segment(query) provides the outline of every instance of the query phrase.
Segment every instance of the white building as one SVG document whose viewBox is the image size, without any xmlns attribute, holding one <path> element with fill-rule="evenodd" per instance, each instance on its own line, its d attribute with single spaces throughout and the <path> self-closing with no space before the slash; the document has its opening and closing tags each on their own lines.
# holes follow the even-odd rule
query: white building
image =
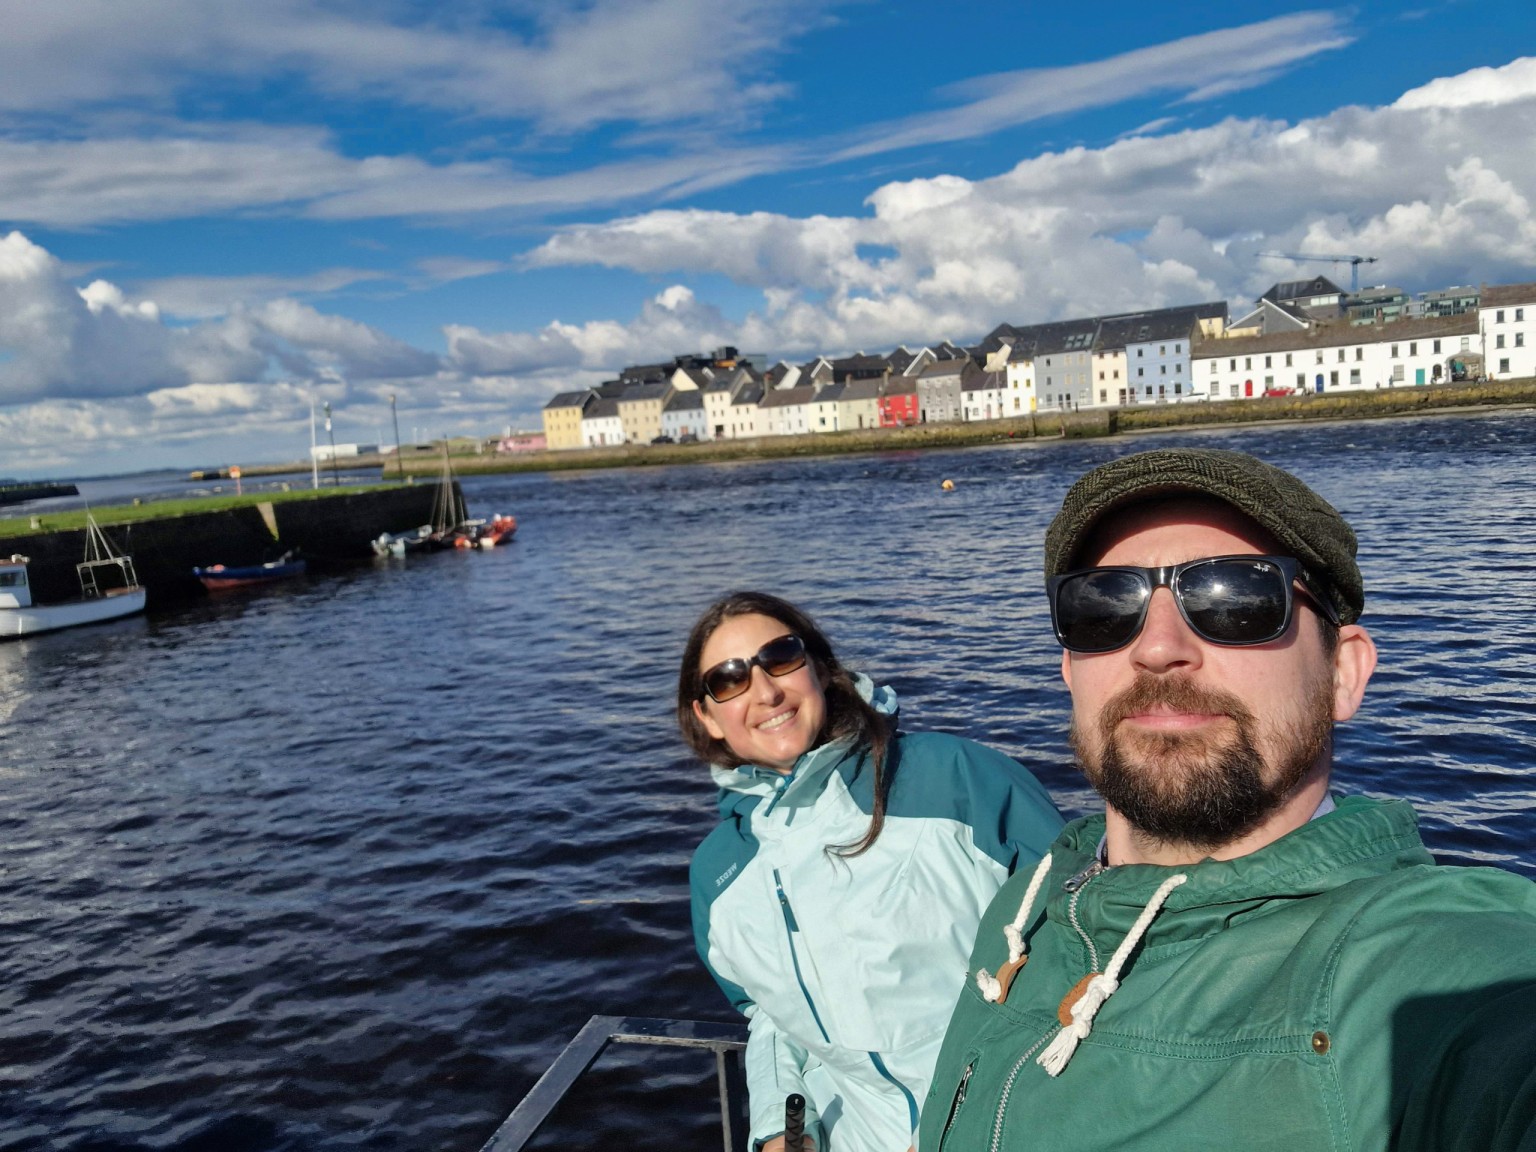
<svg viewBox="0 0 1536 1152">
<path fill-rule="evenodd" d="M 582 415 L 581 424 L 582 445 L 586 447 L 598 447 L 624 444 L 626 439 L 623 423 L 620 416 L 617 397 L 604 397 L 599 399 Z"/>
<path fill-rule="evenodd" d="M 1481 348 L 1484 358 L 1484 370 L 1491 379 L 1514 379 L 1536 377 L 1536 282 L 1488 287 L 1483 290 L 1479 311 Z"/>
<path fill-rule="evenodd" d="M 1255 397 L 1270 393 L 1325 393 L 1423 385 L 1450 380 L 1450 359 L 1475 350 L 1477 323 L 1470 315 L 1355 326 L 1338 323 L 1317 326 L 1303 331 L 1200 341 L 1190 361 L 1194 397 L 1221 400 Z"/>
</svg>

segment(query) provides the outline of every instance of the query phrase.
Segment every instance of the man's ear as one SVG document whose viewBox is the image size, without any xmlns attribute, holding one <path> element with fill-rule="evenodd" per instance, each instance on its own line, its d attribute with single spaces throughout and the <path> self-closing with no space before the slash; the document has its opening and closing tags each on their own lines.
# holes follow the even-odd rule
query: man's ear
<svg viewBox="0 0 1536 1152">
<path fill-rule="evenodd" d="M 702 705 L 702 701 L 696 699 L 692 705 L 696 717 L 713 738 L 717 740 L 724 740 L 724 730 Z"/>
<path fill-rule="evenodd" d="M 1359 624 L 1340 626 L 1333 661 L 1333 682 L 1334 688 L 1333 719 L 1337 722 L 1347 721 L 1355 714 L 1361 703 L 1369 680 L 1376 666 L 1377 652 L 1374 642 L 1367 631 Z"/>
</svg>

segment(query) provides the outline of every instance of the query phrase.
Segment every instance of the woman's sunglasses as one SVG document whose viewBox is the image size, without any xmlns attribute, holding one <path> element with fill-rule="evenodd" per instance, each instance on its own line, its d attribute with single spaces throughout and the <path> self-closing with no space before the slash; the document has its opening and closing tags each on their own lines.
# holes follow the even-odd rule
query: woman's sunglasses
<svg viewBox="0 0 1536 1152">
<path fill-rule="evenodd" d="M 1307 578 L 1297 559 L 1281 556 L 1236 555 L 1205 558 L 1163 567 L 1108 566 L 1085 569 L 1051 577 L 1047 583 L 1053 626 L 1058 641 L 1069 651 L 1086 654 L 1114 651 L 1131 643 L 1141 633 L 1154 589 L 1168 586 L 1186 623 L 1200 638 L 1223 647 L 1266 644 L 1283 636 L 1290 626 L 1295 595 L 1307 597 L 1336 627 L 1341 622 L 1326 598 L 1295 585 Z"/>
<path fill-rule="evenodd" d="M 715 703 L 724 703 L 745 693 L 750 687 L 753 667 L 760 667 L 771 677 L 782 677 L 803 667 L 807 662 L 807 650 L 801 638 L 793 634 L 786 634 L 765 644 L 750 659 L 732 658 L 719 663 L 704 672 L 702 679 L 705 691 Z"/>
</svg>

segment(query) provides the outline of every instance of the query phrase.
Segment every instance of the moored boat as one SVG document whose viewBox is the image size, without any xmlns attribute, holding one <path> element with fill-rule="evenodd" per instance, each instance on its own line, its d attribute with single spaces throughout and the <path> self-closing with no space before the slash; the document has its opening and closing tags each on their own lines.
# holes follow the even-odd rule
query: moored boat
<svg viewBox="0 0 1536 1152">
<path fill-rule="evenodd" d="M 219 590 L 268 583 L 303 575 L 307 569 L 307 561 L 290 551 L 276 560 L 259 565 L 243 566 L 228 566 L 219 564 L 208 567 L 194 567 L 193 573 L 208 590 Z"/>
<path fill-rule="evenodd" d="M 18 554 L 0 562 L 0 637 L 20 637 L 124 617 L 144 610 L 147 592 L 138 583 L 131 557 L 117 553 L 93 518 L 88 514 L 85 559 L 76 566 L 82 594 L 78 599 L 46 604 L 33 604 L 28 573 L 29 558 Z"/>
</svg>

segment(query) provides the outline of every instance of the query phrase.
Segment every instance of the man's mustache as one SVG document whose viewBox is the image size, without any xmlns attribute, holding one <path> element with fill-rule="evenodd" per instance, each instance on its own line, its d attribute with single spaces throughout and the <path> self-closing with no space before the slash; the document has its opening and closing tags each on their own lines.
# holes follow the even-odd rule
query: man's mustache
<svg viewBox="0 0 1536 1152">
<path fill-rule="evenodd" d="M 1161 676 L 1141 671 L 1131 686 L 1111 698 L 1100 711 L 1099 721 L 1101 729 L 1106 735 L 1112 734 L 1122 720 L 1160 706 L 1176 712 L 1199 713 L 1227 716 L 1240 725 L 1253 722 L 1252 713 L 1238 697 L 1223 691 L 1201 687 L 1185 676 Z"/>
</svg>

